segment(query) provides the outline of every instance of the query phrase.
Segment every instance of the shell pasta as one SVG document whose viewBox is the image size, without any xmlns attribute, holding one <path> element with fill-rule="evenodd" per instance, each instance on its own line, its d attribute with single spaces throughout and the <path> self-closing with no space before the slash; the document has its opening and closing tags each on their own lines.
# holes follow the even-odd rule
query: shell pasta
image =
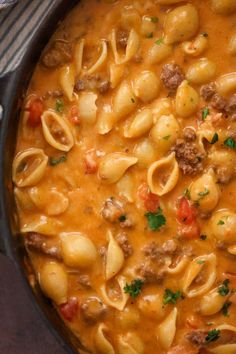
<svg viewBox="0 0 236 354">
<path fill-rule="evenodd" d="M 80 0 L 60 25 L 42 54 L 33 74 L 22 106 L 12 170 L 13 189 L 18 214 L 20 238 L 28 254 L 27 267 L 30 271 L 31 284 L 37 284 L 71 332 L 77 336 L 89 354 L 236 354 L 236 108 L 236 0 Z"/>
</svg>

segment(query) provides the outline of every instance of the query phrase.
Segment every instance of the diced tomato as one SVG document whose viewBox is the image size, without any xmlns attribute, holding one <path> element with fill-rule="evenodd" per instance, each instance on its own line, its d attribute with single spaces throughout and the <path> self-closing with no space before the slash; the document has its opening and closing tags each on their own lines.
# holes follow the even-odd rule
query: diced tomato
<svg viewBox="0 0 236 354">
<path fill-rule="evenodd" d="M 38 98 L 35 98 L 30 101 L 28 108 L 29 115 L 27 123 L 32 127 L 35 127 L 41 123 L 41 116 L 43 112 L 44 108 L 42 100 Z"/>
<path fill-rule="evenodd" d="M 187 198 L 183 196 L 180 200 L 177 212 L 177 217 L 179 221 L 180 222 L 185 224 L 188 225 L 192 223 L 196 220 L 196 209 L 190 202 Z"/>
<path fill-rule="evenodd" d="M 79 125 L 80 124 L 79 113 L 78 107 L 75 105 L 73 105 L 70 110 L 69 119 L 71 122 L 72 123 L 75 125 Z"/>
<path fill-rule="evenodd" d="M 73 297 L 69 298 L 67 303 L 60 305 L 60 311 L 62 315 L 66 320 L 72 322 L 75 317 L 78 311 L 78 301 L 76 297 Z"/>
<path fill-rule="evenodd" d="M 177 230 L 178 235 L 184 238 L 199 238 L 200 236 L 200 229 L 196 221 L 191 222 L 193 223 L 187 225 L 183 224 L 178 226 L 178 232 Z"/>
<path fill-rule="evenodd" d="M 96 152 L 93 148 L 92 150 L 87 151 L 85 157 L 85 174 L 94 174 L 96 173 L 98 169 L 98 165 Z"/>
<path fill-rule="evenodd" d="M 138 189 L 138 194 L 139 198 L 143 201 L 144 206 L 146 210 L 152 212 L 156 212 L 159 206 L 159 197 L 156 195 L 150 192 L 147 183 L 146 184 L 145 182 L 141 184 Z"/>
</svg>

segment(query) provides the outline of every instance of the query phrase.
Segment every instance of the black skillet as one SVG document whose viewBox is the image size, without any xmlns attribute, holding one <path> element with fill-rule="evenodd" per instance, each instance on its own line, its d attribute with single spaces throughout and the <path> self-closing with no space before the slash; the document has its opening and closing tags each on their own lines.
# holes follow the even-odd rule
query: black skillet
<svg viewBox="0 0 236 354">
<path fill-rule="evenodd" d="M 63 19 L 65 15 L 78 1 L 74 0 L 61 0 L 53 11 L 49 12 L 31 41 L 25 54 L 22 59 L 20 64 L 15 71 L 0 78 L 0 250 L 13 261 L 15 265 L 19 270 L 25 287 L 30 299 L 38 310 L 45 324 L 53 333 L 60 342 L 61 346 L 65 349 L 65 353 L 78 353 L 79 348 L 84 349 L 79 342 L 65 326 L 48 300 L 44 297 L 39 288 L 32 290 L 27 279 L 27 270 L 25 266 L 25 258 L 27 257 L 23 247 L 19 242 L 18 234 L 19 230 L 16 209 L 12 191 L 13 189 L 11 175 L 11 169 L 15 148 L 16 137 L 19 118 L 20 106 L 21 98 L 26 90 L 30 80 L 32 73 L 41 53 L 57 26 L 59 21 Z"/>
</svg>

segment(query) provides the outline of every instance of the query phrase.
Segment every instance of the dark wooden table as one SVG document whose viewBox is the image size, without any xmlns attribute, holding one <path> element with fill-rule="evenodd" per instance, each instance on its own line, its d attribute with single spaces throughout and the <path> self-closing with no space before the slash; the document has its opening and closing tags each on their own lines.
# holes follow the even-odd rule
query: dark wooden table
<svg viewBox="0 0 236 354">
<path fill-rule="evenodd" d="M 34 306 L 30 301 L 21 282 L 20 276 L 11 261 L 0 253 L 0 354 L 66 354 L 65 350 L 60 345 L 45 325 Z"/>
</svg>

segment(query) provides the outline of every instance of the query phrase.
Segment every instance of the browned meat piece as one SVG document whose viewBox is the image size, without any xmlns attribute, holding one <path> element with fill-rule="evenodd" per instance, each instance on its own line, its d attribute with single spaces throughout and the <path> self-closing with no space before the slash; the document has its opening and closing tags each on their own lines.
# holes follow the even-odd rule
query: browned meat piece
<svg viewBox="0 0 236 354">
<path fill-rule="evenodd" d="M 104 260 L 106 256 L 106 252 L 107 250 L 105 246 L 101 246 L 98 251 L 100 256 L 101 256 Z"/>
<path fill-rule="evenodd" d="M 181 83 L 185 78 L 183 71 L 179 65 L 172 63 L 170 64 L 165 64 L 162 69 L 161 76 L 161 80 L 162 80 L 165 87 L 170 90 L 176 90 Z"/>
<path fill-rule="evenodd" d="M 219 338 L 217 341 L 218 346 L 219 345 L 228 344 L 232 344 L 236 343 L 236 333 L 228 330 L 222 330 Z"/>
<path fill-rule="evenodd" d="M 164 278 L 164 271 L 160 269 L 158 270 L 155 269 L 149 265 L 145 264 L 141 264 L 136 270 L 140 278 L 146 283 L 155 283 L 160 284 L 163 282 Z"/>
<path fill-rule="evenodd" d="M 164 253 L 168 255 L 172 255 L 175 254 L 178 248 L 178 245 L 176 241 L 172 239 L 168 240 L 162 245 L 162 246 Z"/>
<path fill-rule="evenodd" d="M 80 303 L 80 307 L 82 316 L 85 322 L 89 324 L 93 324 L 103 319 L 106 314 L 107 310 L 107 306 L 103 304 L 103 302 L 97 297 L 90 297 Z"/>
<path fill-rule="evenodd" d="M 190 127 L 186 127 L 183 132 L 184 139 L 189 142 L 192 142 L 196 140 L 196 134 L 195 129 Z"/>
<path fill-rule="evenodd" d="M 85 76 L 81 79 L 77 80 L 75 84 L 75 89 L 77 92 L 82 91 L 87 89 L 90 90 L 98 90 L 101 94 L 105 94 L 110 88 L 110 81 L 106 78 L 102 77 L 102 76 L 98 74 L 93 76 L 89 75 L 90 76 Z"/>
<path fill-rule="evenodd" d="M 122 48 L 126 48 L 128 41 L 129 33 L 127 31 L 119 29 L 117 32 L 117 42 L 118 46 Z"/>
<path fill-rule="evenodd" d="M 225 109 L 228 114 L 234 119 L 234 116 L 236 119 L 236 94 L 235 94 L 231 96 L 226 105 Z"/>
<path fill-rule="evenodd" d="M 217 94 L 214 94 L 211 100 L 211 106 L 215 109 L 219 111 L 224 111 L 227 105 L 227 101 L 223 97 L 216 93 Z"/>
<path fill-rule="evenodd" d="M 50 98 L 58 98 L 63 96 L 63 92 L 62 91 L 58 89 L 59 90 L 54 90 L 50 91 L 52 90 L 47 91 L 45 95 L 42 98 L 46 100 Z"/>
<path fill-rule="evenodd" d="M 29 232 L 25 237 L 25 247 L 31 251 L 38 252 L 45 255 L 55 258 L 61 261 L 62 259 L 61 252 L 60 248 L 56 245 L 54 246 L 48 245 L 48 242 L 47 237 L 41 234 L 34 232 Z"/>
<path fill-rule="evenodd" d="M 122 202 L 117 200 L 114 198 L 108 198 L 105 202 L 102 208 L 101 215 L 102 213 L 103 218 L 112 223 L 119 221 L 119 219 L 123 214 L 124 216 L 125 212 L 124 207 Z"/>
<path fill-rule="evenodd" d="M 206 340 L 207 332 L 206 332 L 202 330 L 197 330 L 190 332 L 186 334 L 185 338 L 192 344 L 198 347 L 202 347 L 206 344 Z"/>
<path fill-rule="evenodd" d="M 144 247 L 143 249 L 145 256 L 149 258 L 151 260 L 156 262 L 160 265 L 165 263 L 165 260 L 166 256 L 175 255 L 178 251 L 178 246 L 176 241 L 174 240 L 168 240 L 161 246 L 160 246 L 154 242 L 152 242 Z"/>
<path fill-rule="evenodd" d="M 180 168 L 184 174 L 195 175 L 203 171 L 203 165 L 202 161 L 204 157 L 204 154 L 198 150 L 197 145 L 194 143 L 187 142 L 186 140 L 182 139 L 177 139 L 175 146 L 171 149 L 176 153 L 176 158 L 178 162 Z"/>
<path fill-rule="evenodd" d="M 72 60 L 72 44 L 64 40 L 58 40 L 60 39 L 53 41 L 42 55 L 41 58 L 41 62 L 45 67 L 50 68 L 56 68 Z"/>
<path fill-rule="evenodd" d="M 126 258 L 132 255 L 133 253 L 133 249 L 128 240 L 127 234 L 123 232 L 122 232 L 118 234 L 116 238 L 118 243 L 122 249 L 124 253 L 125 257 Z"/>
<path fill-rule="evenodd" d="M 200 90 L 200 94 L 205 101 L 210 101 L 212 98 L 216 93 L 216 84 L 213 82 L 202 86 Z"/>
<path fill-rule="evenodd" d="M 126 218 L 126 220 L 120 222 L 120 227 L 123 228 L 130 228 L 134 226 L 134 221 L 132 219 L 128 218 Z"/>
<path fill-rule="evenodd" d="M 91 286 L 90 279 L 88 275 L 84 274 L 83 275 L 79 275 L 78 278 L 78 283 L 87 288 L 90 288 Z"/>
</svg>

